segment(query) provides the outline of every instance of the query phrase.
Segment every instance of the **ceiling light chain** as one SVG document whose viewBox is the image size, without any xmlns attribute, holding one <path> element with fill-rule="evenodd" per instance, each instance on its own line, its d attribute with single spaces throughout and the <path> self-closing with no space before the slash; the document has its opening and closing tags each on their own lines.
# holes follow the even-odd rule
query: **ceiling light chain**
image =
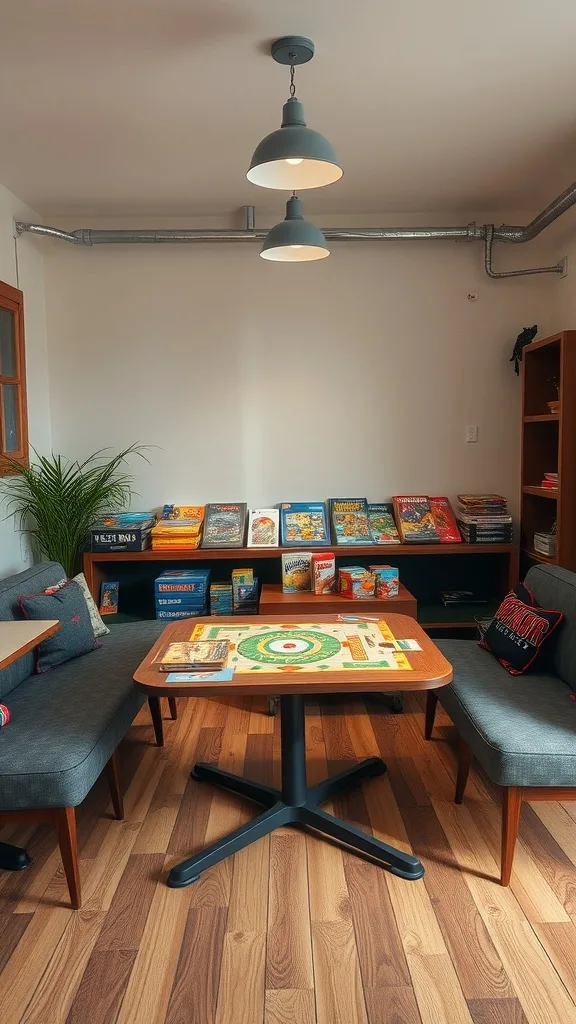
<svg viewBox="0 0 576 1024">
<path fill-rule="evenodd" d="M 295 86 L 294 82 L 295 70 L 295 65 L 292 64 L 290 67 L 290 86 L 289 93 L 291 98 L 295 98 Z M 293 55 L 292 54 L 289 56 L 296 56 L 295 54 Z"/>
</svg>

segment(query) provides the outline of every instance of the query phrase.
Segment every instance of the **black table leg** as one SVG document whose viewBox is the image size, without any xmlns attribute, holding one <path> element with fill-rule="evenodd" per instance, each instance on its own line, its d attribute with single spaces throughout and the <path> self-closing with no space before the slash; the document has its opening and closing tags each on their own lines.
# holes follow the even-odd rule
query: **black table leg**
<svg viewBox="0 0 576 1024">
<path fill-rule="evenodd" d="M 381 758 L 369 758 L 310 789 L 306 783 L 304 696 L 288 695 L 280 699 L 281 716 L 282 791 L 245 779 L 208 764 L 196 764 L 192 773 L 193 778 L 219 785 L 261 805 L 266 809 L 253 820 L 171 869 L 168 878 L 169 887 L 183 887 L 198 879 L 201 872 L 273 831 L 278 827 L 288 824 L 311 829 L 344 844 L 353 851 L 371 859 L 400 877 L 415 880 L 422 877 L 425 869 L 417 858 L 380 841 L 369 834 L 322 810 L 319 805 L 367 779 L 385 773 L 386 767 Z"/>
<path fill-rule="evenodd" d="M 0 869 L 13 871 L 22 870 L 28 867 L 31 863 L 31 859 L 26 850 L 6 843 L 0 842 Z"/>
</svg>

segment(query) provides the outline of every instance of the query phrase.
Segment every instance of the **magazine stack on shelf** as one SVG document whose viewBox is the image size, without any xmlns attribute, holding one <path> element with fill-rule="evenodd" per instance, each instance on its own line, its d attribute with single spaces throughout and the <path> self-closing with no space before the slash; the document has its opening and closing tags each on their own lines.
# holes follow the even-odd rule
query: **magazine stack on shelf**
<svg viewBox="0 0 576 1024">
<path fill-rule="evenodd" d="M 458 525 L 464 539 L 468 543 L 511 543 L 513 535 L 512 518 L 508 511 L 506 498 L 495 494 L 466 494 L 458 496 L 459 506 L 457 512 Z"/>
</svg>

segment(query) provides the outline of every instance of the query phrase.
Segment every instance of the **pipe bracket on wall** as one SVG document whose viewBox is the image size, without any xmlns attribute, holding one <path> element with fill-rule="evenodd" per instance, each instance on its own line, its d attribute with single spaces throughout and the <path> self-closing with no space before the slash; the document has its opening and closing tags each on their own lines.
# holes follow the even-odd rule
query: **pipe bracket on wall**
<svg viewBox="0 0 576 1024">
<path fill-rule="evenodd" d="M 492 250 L 494 235 L 494 225 L 485 225 L 485 270 L 487 275 L 493 279 L 500 279 L 546 273 L 552 273 L 563 274 L 565 269 L 564 261 L 561 261 L 556 265 L 501 272 L 492 271 Z"/>
</svg>

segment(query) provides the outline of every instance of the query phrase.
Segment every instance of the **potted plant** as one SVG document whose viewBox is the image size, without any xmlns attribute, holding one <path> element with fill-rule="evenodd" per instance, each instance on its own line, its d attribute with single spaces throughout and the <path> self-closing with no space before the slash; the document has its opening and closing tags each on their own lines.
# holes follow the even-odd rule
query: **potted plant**
<svg viewBox="0 0 576 1024">
<path fill-rule="evenodd" d="M 63 565 L 69 578 L 81 571 L 82 555 L 88 542 L 90 529 L 105 514 L 122 510 L 128 505 L 131 495 L 132 476 L 124 468 L 130 455 L 144 457 L 145 446 L 133 444 L 109 458 L 109 449 L 100 449 L 82 462 L 70 460 L 60 455 L 39 456 L 34 450 L 35 459 L 28 468 L 7 459 L 15 475 L 0 481 L 11 514 L 19 519 L 19 528 L 32 536 L 34 544 L 40 554 Z"/>
</svg>

